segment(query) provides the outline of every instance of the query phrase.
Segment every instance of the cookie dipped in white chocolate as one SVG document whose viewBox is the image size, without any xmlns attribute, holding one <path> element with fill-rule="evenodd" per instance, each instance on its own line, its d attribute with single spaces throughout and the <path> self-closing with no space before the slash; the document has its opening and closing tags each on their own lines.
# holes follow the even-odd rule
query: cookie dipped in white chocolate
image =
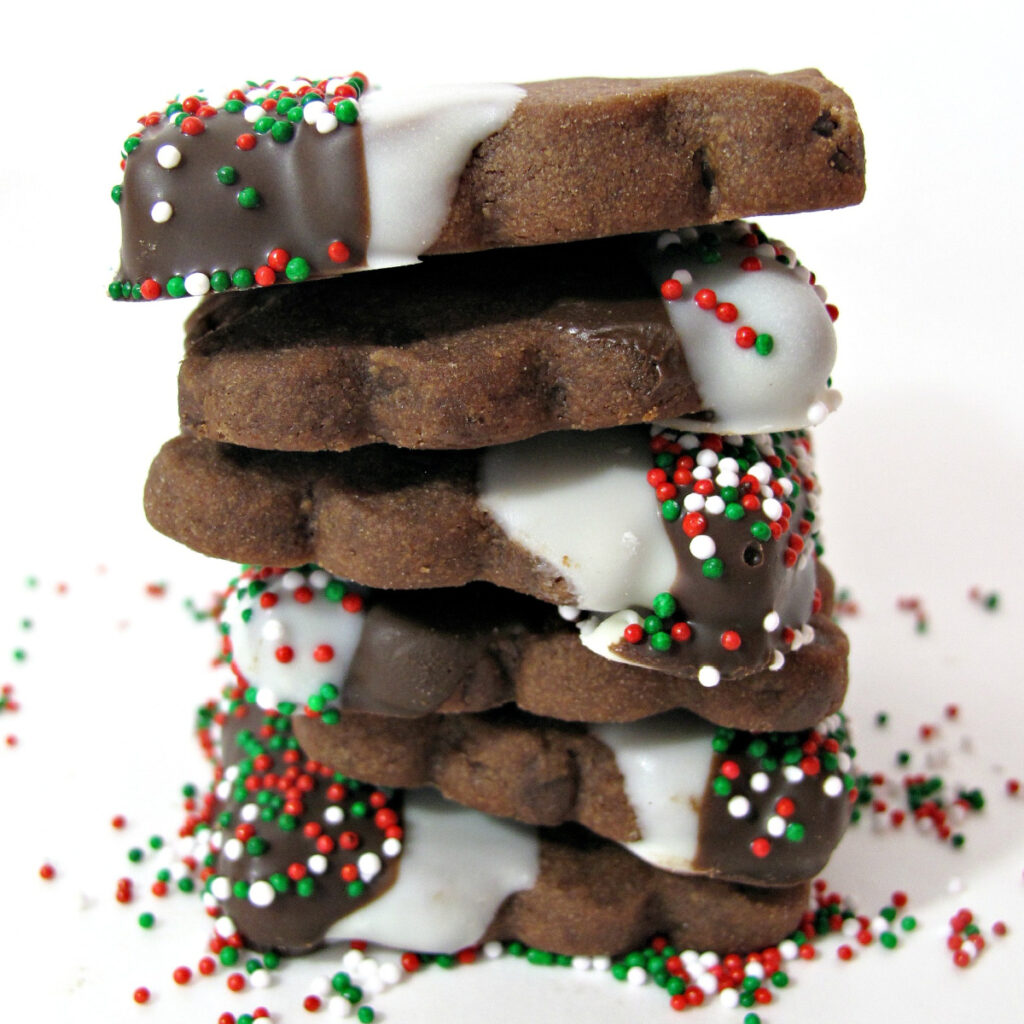
<svg viewBox="0 0 1024 1024">
<path fill-rule="evenodd" d="M 661 288 L 667 312 L 683 346 L 688 365 L 707 414 L 670 421 L 673 427 L 733 434 L 743 434 L 794 429 L 821 423 L 838 405 L 842 396 L 828 384 L 836 354 L 835 307 L 825 303 L 825 292 L 785 245 L 767 238 L 756 226 L 737 222 L 665 233 L 657 241 L 658 254 L 652 258 L 652 275 Z"/>
</svg>

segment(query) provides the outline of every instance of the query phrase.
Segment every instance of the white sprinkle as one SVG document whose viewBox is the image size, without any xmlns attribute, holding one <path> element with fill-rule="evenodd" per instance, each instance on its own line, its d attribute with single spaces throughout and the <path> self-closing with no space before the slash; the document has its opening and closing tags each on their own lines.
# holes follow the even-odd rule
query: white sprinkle
<svg viewBox="0 0 1024 1024">
<path fill-rule="evenodd" d="M 223 915 L 215 920 L 214 925 L 214 931 L 222 938 L 227 939 L 237 933 L 237 928 L 232 918 L 226 915 Z"/>
<path fill-rule="evenodd" d="M 767 518 L 772 521 L 776 521 L 781 518 L 783 511 L 782 505 L 775 497 L 768 497 L 762 503 L 762 511 Z"/>
<path fill-rule="evenodd" d="M 791 939 L 786 939 L 778 944 L 778 951 L 783 959 L 789 961 L 796 959 L 799 954 L 799 948 L 796 942 Z"/>
<path fill-rule="evenodd" d="M 328 867 L 328 861 L 325 855 L 318 853 L 310 856 L 307 860 L 307 865 L 308 869 L 312 874 L 321 875 L 325 873 Z"/>
<path fill-rule="evenodd" d="M 335 995 L 330 997 L 327 1004 L 327 1008 L 330 1015 L 337 1018 L 343 1018 L 348 1017 L 355 1011 L 355 1004 L 340 995 Z"/>
<path fill-rule="evenodd" d="M 683 498 L 683 507 L 687 512 L 702 511 L 705 505 L 705 497 L 697 492 L 691 492 Z"/>
<path fill-rule="evenodd" d="M 781 650 L 777 649 L 773 651 L 772 659 L 768 666 L 770 671 L 778 671 L 785 665 L 785 655 Z"/>
<path fill-rule="evenodd" d="M 772 815 L 768 820 L 766 824 L 766 829 L 771 836 L 778 839 L 784 835 L 786 828 L 786 821 L 781 815 Z"/>
<path fill-rule="evenodd" d="M 370 852 L 361 854 L 357 861 L 357 865 L 361 879 L 365 882 L 369 882 L 378 875 L 382 867 L 382 862 L 380 858 L 376 853 Z"/>
<path fill-rule="evenodd" d="M 744 818 L 750 811 L 751 807 L 750 802 L 745 796 L 739 795 L 735 795 L 728 800 L 727 808 L 730 815 L 734 818 Z"/>
<path fill-rule="evenodd" d="M 719 1003 L 724 1006 L 731 1009 L 739 1005 L 739 993 L 737 989 L 733 988 L 724 988 L 719 995 Z"/>
<path fill-rule="evenodd" d="M 960 893 L 964 888 L 964 884 L 961 878 L 957 876 L 952 876 L 947 884 L 947 891 L 952 894 Z"/>
<path fill-rule="evenodd" d="M 707 534 L 699 534 L 692 538 L 689 545 L 690 554 L 694 557 L 702 561 L 712 557 L 716 551 L 716 547 L 715 542 L 711 536 Z"/>
<path fill-rule="evenodd" d="M 681 239 L 677 233 L 668 231 L 663 231 L 658 237 L 656 241 L 656 247 L 659 252 L 672 244 L 681 244 Z"/>
<path fill-rule="evenodd" d="M 578 971 L 587 971 L 591 969 L 592 963 L 591 958 L 586 956 L 576 956 L 572 958 L 571 964 L 572 968 Z"/>
<path fill-rule="evenodd" d="M 210 280 L 208 276 L 201 272 L 193 272 L 184 278 L 184 286 L 187 294 L 196 297 L 204 295 L 208 293 L 210 289 Z"/>
<path fill-rule="evenodd" d="M 772 478 L 772 469 L 766 462 L 760 461 L 753 465 L 748 469 L 747 473 L 757 479 L 762 486 L 768 484 Z"/>
<path fill-rule="evenodd" d="M 744 972 L 745 977 L 752 977 L 760 980 L 765 977 L 765 970 L 763 964 L 754 961 L 750 961 L 745 965 Z"/>
<path fill-rule="evenodd" d="M 861 932 L 861 924 L 857 918 L 848 918 L 841 924 L 841 932 L 846 937 L 855 937 Z"/>
<path fill-rule="evenodd" d="M 165 169 L 172 169 L 178 166 L 181 160 L 181 153 L 175 145 L 166 144 L 159 147 L 156 152 L 156 160 L 159 165 Z"/>
<path fill-rule="evenodd" d="M 635 987 L 641 986 L 647 983 L 648 977 L 647 971 L 641 966 L 637 965 L 628 969 L 626 977 L 627 983 Z"/>
<path fill-rule="evenodd" d="M 342 958 L 342 967 L 347 971 L 354 972 L 364 957 L 363 951 L 351 948 L 346 952 Z"/>
<path fill-rule="evenodd" d="M 264 908 L 270 906 L 274 901 L 276 894 L 273 886 L 268 882 L 264 880 L 258 880 L 251 884 L 248 891 L 248 899 L 250 903 L 257 907 Z"/>
<path fill-rule="evenodd" d="M 710 480 L 713 474 L 712 469 L 706 466 L 697 465 L 691 472 L 694 479 L 702 480 Z"/>
<path fill-rule="evenodd" d="M 393 986 L 401 980 L 402 973 L 398 965 L 393 962 L 387 962 L 380 965 L 379 973 L 379 977 L 383 984 L 389 987 Z"/>
<path fill-rule="evenodd" d="M 709 665 L 704 665 L 699 669 L 698 676 L 699 683 L 706 688 L 710 688 L 718 685 L 721 677 L 719 670 L 715 666 Z"/>
<path fill-rule="evenodd" d="M 230 880 L 225 876 L 217 876 L 210 882 L 210 893 L 218 901 L 230 898 L 232 891 Z"/>
<path fill-rule="evenodd" d="M 575 622 L 580 618 L 581 610 L 579 607 L 570 605 L 558 605 L 558 612 L 563 621 Z"/>
<path fill-rule="evenodd" d="M 254 988 L 261 989 L 265 989 L 271 986 L 273 979 L 270 971 L 262 967 L 254 970 L 249 976 L 250 983 Z"/>
<path fill-rule="evenodd" d="M 319 568 L 314 570 L 309 574 L 308 581 L 309 585 L 315 589 L 321 590 L 326 588 L 331 579 L 331 575 L 324 570 Z"/>
<path fill-rule="evenodd" d="M 323 134 L 328 134 L 337 129 L 339 123 L 333 112 L 324 109 L 315 119 L 315 126 L 318 133 Z"/>
<path fill-rule="evenodd" d="M 751 777 L 750 781 L 751 789 L 756 792 L 765 792 L 769 788 L 770 782 L 769 776 L 763 772 L 756 772 Z"/>
<path fill-rule="evenodd" d="M 705 508 L 708 513 L 712 515 L 720 515 L 725 511 L 726 504 L 723 498 L 719 495 L 712 495 L 706 499 Z"/>
<path fill-rule="evenodd" d="M 833 775 L 829 775 L 824 781 L 822 785 L 822 790 L 826 796 L 834 798 L 842 795 L 845 788 L 843 781 L 839 776 Z"/>
<path fill-rule="evenodd" d="M 362 979 L 376 977 L 379 970 L 379 962 L 373 956 L 367 956 L 357 965 L 356 974 Z"/>
<path fill-rule="evenodd" d="M 259 688 L 256 695 L 256 702 L 259 707 L 264 710 L 275 710 L 277 703 L 276 694 L 274 690 L 269 687 L 264 686 Z M 267 637 L 264 632 L 266 639 L 277 639 L 274 637 Z"/>
<path fill-rule="evenodd" d="M 300 572 L 296 570 L 289 570 L 281 576 L 280 581 L 282 588 L 289 591 L 293 591 L 302 586 L 305 581 L 304 575 Z"/>
<path fill-rule="evenodd" d="M 693 449 L 700 446 L 700 441 L 697 435 L 693 433 L 687 433 L 680 436 L 679 441 L 681 447 L 688 449 Z"/>
<path fill-rule="evenodd" d="M 320 115 L 327 110 L 327 105 L 321 100 L 314 100 L 303 106 L 303 119 L 306 123 L 311 125 L 315 123 Z M 331 114 L 332 119 L 335 115 Z"/>
<path fill-rule="evenodd" d="M 671 277 L 685 287 L 685 286 L 693 282 L 692 274 L 686 269 L 678 269 L 672 273 Z"/>
<path fill-rule="evenodd" d="M 282 640 L 285 636 L 285 628 L 284 624 L 280 619 L 274 618 L 270 618 L 265 621 L 261 627 L 260 634 L 265 640 L 273 642 Z"/>
<path fill-rule="evenodd" d="M 804 777 L 804 772 L 798 765 L 786 765 L 783 769 L 783 775 L 788 782 L 794 783 L 798 783 L 802 781 Z"/>
<path fill-rule="evenodd" d="M 780 622 L 780 618 L 779 614 L 776 610 L 772 610 L 763 618 L 763 627 L 766 632 L 772 632 L 779 628 Z"/>
<path fill-rule="evenodd" d="M 600 955 L 592 958 L 592 968 L 596 971 L 606 971 L 610 970 L 611 964 L 611 958 L 605 955 Z"/>
<path fill-rule="evenodd" d="M 218 901 L 211 891 L 206 892 L 202 893 L 201 897 L 204 908 L 208 910 L 218 908 Z"/>
<path fill-rule="evenodd" d="M 173 214 L 173 208 L 169 202 L 163 201 L 158 201 L 151 206 L 150 215 L 152 220 L 156 223 L 165 223 L 170 220 Z"/>
<path fill-rule="evenodd" d="M 717 452 L 704 448 L 698 454 L 696 460 L 698 466 L 712 468 L 718 465 L 719 458 Z"/>
<path fill-rule="evenodd" d="M 312 979 L 309 989 L 309 993 L 323 998 L 327 998 L 334 991 L 330 978 L 325 975 L 318 975 Z"/>
<path fill-rule="evenodd" d="M 699 959 L 700 964 L 707 969 L 718 965 L 720 961 L 719 955 L 711 951 L 705 951 L 700 954 Z"/>
<path fill-rule="evenodd" d="M 402 841 L 393 837 L 388 837 L 382 844 L 381 850 L 384 856 L 390 859 L 398 856 L 401 852 L 402 848 Z"/>
<path fill-rule="evenodd" d="M 827 417 L 830 411 L 825 403 L 821 401 L 816 401 L 807 408 L 806 417 L 809 424 L 813 426 L 820 425 Z"/>
<path fill-rule="evenodd" d="M 504 953 L 504 947 L 502 943 L 496 940 L 492 940 L 484 944 L 482 951 L 486 959 L 493 960 L 500 958 Z"/>
<path fill-rule="evenodd" d="M 254 821 L 259 817 L 260 809 L 258 805 L 254 803 L 247 803 L 240 808 L 239 815 L 242 821 L 250 823 Z"/>
<path fill-rule="evenodd" d="M 708 971 L 696 978 L 694 983 L 706 996 L 714 995 L 718 989 L 718 980 L 715 975 L 709 972 Z"/>
<path fill-rule="evenodd" d="M 235 861 L 241 858 L 245 851 L 244 845 L 237 837 L 231 837 L 224 845 L 222 853 L 228 860 Z"/>
<path fill-rule="evenodd" d="M 246 122 L 250 124 L 254 124 L 258 120 L 266 114 L 266 112 L 263 107 L 255 103 L 245 107 L 243 111 L 243 117 Z"/>
<path fill-rule="evenodd" d="M 323 816 L 324 821 L 332 825 L 341 823 L 345 818 L 345 814 L 343 808 L 337 805 L 331 805 L 324 809 Z"/>
</svg>

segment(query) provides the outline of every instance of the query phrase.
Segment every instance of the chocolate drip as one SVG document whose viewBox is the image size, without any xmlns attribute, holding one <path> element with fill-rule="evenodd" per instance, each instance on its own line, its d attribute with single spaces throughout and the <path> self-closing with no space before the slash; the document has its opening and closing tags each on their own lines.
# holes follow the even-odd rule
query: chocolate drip
<svg viewBox="0 0 1024 1024">
<path fill-rule="evenodd" d="M 388 891 L 398 876 L 397 857 L 384 855 L 383 846 L 389 828 L 395 836 L 402 799 L 305 760 L 286 717 L 240 704 L 226 721 L 221 745 L 223 766 L 229 778 L 236 767 L 238 776 L 220 786 L 230 786 L 231 794 L 218 800 L 214 818 L 224 836 L 216 859 L 215 874 L 232 885 L 232 895 L 217 900 L 223 912 L 234 921 L 248 946 L 296 954 L 318 946 L 333 923 Z M 378 856 L 382 868 L 370 881 L 360 881 L 358 867 L 346 869 L 355 875 L 347 880 L 340 873 L 367 853 Z M 275 892 L 270 906 L 258 906 L 234 887 L 251 890 L 254 883 L 269 882 Z M 244 850 L 233 859 L 225 850 L 232 837 L 242 842 Z M 345 815 L 341 822 L 325 821 L 325 811 L 339 806 Z M 310 871 L 310 859 L 318 854 L 325 859 L 323 871 Z M 260 809 L 255 821 L 242 808 L 255 806 Z"/>
<path fill-rule="evenodd" d="M 852 753 L 842 718 L 832 731 L 756 734 L 719 730 L 709 772 L 709 782 L 701 805 L 695 868 L 729 878 L 757 879 L 760 885 L 784 885 L 812 877 L 822 870 L 849 822 L 856 791 L 849 771 L 843 771 L 839 761 Z"/>
<path fill-rule="evenodd" d="M 253 130 L 240 114 L 223 111 L 203 120 L 204 132 L 187 136 L 171 121 L 143 130 L 137 147 L 127 156 L 121 204 L 122 218 L 121 277 L 134 284 L 151 277 L 164 286 L 171 276 L 257 268 L 265 264 L 272 249 L 283 249 L 292 257 L 304 257 L 318 277 L 318 267 L 331 267 L 327 251 L 330 243 L 341 240 L 351 253 L 346 268 L 364 265 L 369 236 L 369 204 L 361 128 L 354 124 L 322 136 L 311 124 L 296 123 L 291 141 L 277 142 L 270 134 L 258 135 L 254 147 L 244 151 L 235 144 L 239 136 Z M 181 152 L 180 164 L 168 171 L 155 159 L 159 147 L 170 144 Z M 166 223 L 155 223 L 150 212 L 156 201 L 169 202 L 174 212 Z M 237 200 L 241 189 L 254 188 L 259 196 L 256 208 L 245 208 Z M 219 168 L 234 168 L 234 181 L 225 185 L 218 177 Z M 303 203 L 293 201 L 301 193 Z"/>
<path fill-rule="evenodd" d="M 661 519 L 676 555 L 677 571 L 671 594 L 677 603 L 676 613 L 666 618 L 665 631 L 672 622 L 684 622 L 689 628 L 688 638 L 659 651 L 646 642 L 635 644 L 622 640 L 611 646 L 612 652 L 627 661 L 670 674 L 689 675 L 702 665 L 713 665 L 724 678 L 738 678 L 767 667 L 775 651 L 789 648 L 785 638 L 806 625 L 822 599 L 816 588 L 814 537 L 811 533 L 813 515 L 808 506 L 808 494 L 814 480 L 800 472 L 795 457 L 806 436 L 800 432 L 776 437 L 775 454 L 768 456 L 782 462 L 775 472 L 796 482 L 794 493 L 786 500 L 790 514 L 781 520 L 778 535 L 760 539 L 751 534 L 752 523 L 768 529 L 768 519 L 760 508 L 759 489 L 742 483 L 727 507 L 736 509 L 737 519 L 726 513 L 697 513 L 705 520 L 699 534 L 713 539 L 721 575 L 709 576 L 703 570 L 703 562 L 689 551 L 693 533 L 686 530 L 687 513 Z M 764 458 L 748 438 L 742 447 L 722 446 L 721 456 Z M 701 481 L 695 479 L 677 488 L 676 500 L 680 507 Z M 759 496 L 757 508 L 745 511 L 739 503 L 750 493 Z M 767 630 L 764 619 L 774 610 L 780 619 L 774 630 Z M 740 640 L 738 648 L 726 645 L 722 635 L 731 632 Z M 700 435 L 704 446 L 713 435 Z M 714 487 L 714 496 L 725 490 Z"/>
</svg>

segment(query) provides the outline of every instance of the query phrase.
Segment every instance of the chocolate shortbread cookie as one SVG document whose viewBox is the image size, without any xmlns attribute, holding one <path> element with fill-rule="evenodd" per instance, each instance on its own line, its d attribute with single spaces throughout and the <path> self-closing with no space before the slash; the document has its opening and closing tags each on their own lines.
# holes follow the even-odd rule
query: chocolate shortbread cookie
<svg viewBox="0 0 1024 1024">
<path fill-rule="evenodd" d="M 830 317 L 837 312 L 792 251 L 749 224 L 734 222 L 712 228 L 430 259 L 424 265 L 313 283 L 303 289 L 275 289 L 209 296 L 187 323 L 186 355 L 179 374 L 179 408 L 184 432 L 250 447 L 277 450 L 342 450 L 379 441 L 412 448 L 469 448 L 508 442 L 551 430 L 584 429 L 686 418 L 703 431 L 727 429 L 731 433 L 802 427 L 821 420 L 839 399 L 827 384 L 837 347 Z M 694 301 L 709 291 L 737 312 L 730 323 Z"/>
<path fill-rule="evenodd" d="M 754 734 L 718 729 L 686 713 L 671 713 L 628 725 L 602 726 L 558 722 L 505 709 L 485 715 L 438 715 L 413 720 L 347 713 L 331 725 L 299 713 L 293 721 L 295 735 L 306 754 L 332 768 L 382 786 L 406 788 L 434 785 L 446 798 L 480 811 L 534 825 L 556 826 L 573 820 L 599 835 L 623 843 L 634 854 L 660 868 L 759 885 L 789 885 L 812 878 L 822 870 L 848 824 L 854 791 L 848 735 L 841 715 L 804 732 Z"/>
<path fill-rule="evenodd" d="M 639 80 L 586 79 L 400 92 L 370 90 L 363 74 L 321 82 L 303 80 L 235 90 L 220 110 L 196 95 L 145 116 L 124 147 L 125 177 L 114 193 L 122 209 L 121 273 L 109 290 L 114 297 L 152 298 L 330 276 L 347 270 L 413 263 L 420 255 L 561 242 L 712 222 L 745 216 L 845 206 L 861 200 L 864 182 L 863 141 L 850 98 L 814 70 L 771 76 L 751 71 L 687 78 Z"/>
<path fill-rule="evenodd" d="M 566 614 L 578 618 L 582 643 L 603 657 L 626 660 L 716 686 L 719 680 L 783 666 L 787 655 L 814 637 L 808 620 L 821 604 L 816 588 L 817 494 L 806 434 L 726 438 L 627 427 L 609 431 L 561 433 L 468 453 L 413 452 L 376 446 L 338 454 L 266 453 L 182 437 L 166 446 L 153 464 L 146 490 L 146 509 L 152 525 L 202 552 L 246 563 L 277 565 L 317 562 L 347 578 L 382 588 L 452 587 L 479 578 L 566 606 Z"/>
<path fill-rule="evenodd" d="M 735 951 L 772 945 L 794 929 L 806 906 L 809 886 L 753 887 L 658 870 L 614 844 L 570 825 L 552 832 L 495 819 L 428 794 L 378 790 L 305 759 L 283 716 L 242 707 L 241 714 L 225 713 L 219 777 L 208 836 L 214 861 L 204 897 L 210 910 L 231 918 L 220 930 L 237 929 L 248 946 L 298 953 L 337 939 L 356 938 L 423 952 L 449 952 L 489 939 L 519 940 L 531 946 L 569 955 L 613 954 L 641 946 L 658 932 L 678 947 Z M 294 795 L 276 795 L 276 779 L 294 781 Z M 269 794 L 260 803 L 267 813 L 253 813 L 255 791 Z"/>
<path fill-rule="evenodd" d="M 439 591 L 371 591 L 334 578 L 319 568 L 283 571 L 246 571 L 229 589 L 220 618 L 222 655 L 242 684 L 256 694 L 261 707 L 302 706 L 330 721 L 350 711 L 414 719 L 424 715 L 482 711 L 512 702 L 533 713 L 569 721 L 626 722 L 681 706 L 719 725 L 754 731 L 807 729 L 838 709 L 845 693 L 847 644 L 842 632 L 830 619 L 833 586 L 827 570 L 819 566 L 823 610 L 811 618 L 815 639 L 791 654 L 780 671 L 762 670 L 725 685 L 706 688 L 699 681 L 600 657 L 582 645 L 577 629 L 543 602 L 484 584 Z"/>
</svg>

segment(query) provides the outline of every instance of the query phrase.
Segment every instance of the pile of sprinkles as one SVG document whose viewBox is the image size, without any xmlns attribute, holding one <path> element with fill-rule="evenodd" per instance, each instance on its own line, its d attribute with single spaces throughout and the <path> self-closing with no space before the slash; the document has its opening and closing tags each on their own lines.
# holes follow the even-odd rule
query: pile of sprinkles
<svg viewBox="0 0 1024 1024">
<path fill-rule="evenodd" d="M 212 118 L 227 117 L 238 124 L 233 148 L 240 157 L 213 170 L 218 186 L 230 190 L 239 209 L 257 212 L 265 203 L 260 190 L 245 181 L 244 156 L 262 145 L 288 145 L 302 126 L 322 137 L 340 128 L 358 123 L 360 99 L 369 88 L 369 79 L 359 70 L 346 75 L 320 79 L 298 78 L 288 82 L 246 82 L 243 87 L 232 89 L 221 106 L 214 106 L 201 93 L 173 99 L 161 110 L 154 110 L 138 118 L 140 128 L 129 135 L 123 144 L 120 161 L 122 172 L 138 149 L 148 128 L 155 131 L 174 126 L 183 138 L 197 139 L 205 134 Z M 107 287 L 110 299 L 153 300 L 162 296 L 181 297 L 271 285 L 282 279 L 292 282 L 305 281 L 319 264 L 336 265 L 349 263 L 351 256 L 349 245 L 342 239 L 333 239 L 321 253 L 296 253 L 274 245 L 263 254 L 264 262 L 255 266 L 201 268 L 185 274 L 173 274 L 163 281 L 150 277 L 136 281 L 116 279 Z M 171 175 L 186 159 L 180 142 L 173 138 L 157 147 L 153 158 L 163 171 Z M 176 215 L 172 202 L 158 198 L 149 209 L 149 218 L 156 224 L 166 224 Z M 122 183 L 111 188 L 111 199 L 119 206 L 125 197 Z"/>
</svg>

